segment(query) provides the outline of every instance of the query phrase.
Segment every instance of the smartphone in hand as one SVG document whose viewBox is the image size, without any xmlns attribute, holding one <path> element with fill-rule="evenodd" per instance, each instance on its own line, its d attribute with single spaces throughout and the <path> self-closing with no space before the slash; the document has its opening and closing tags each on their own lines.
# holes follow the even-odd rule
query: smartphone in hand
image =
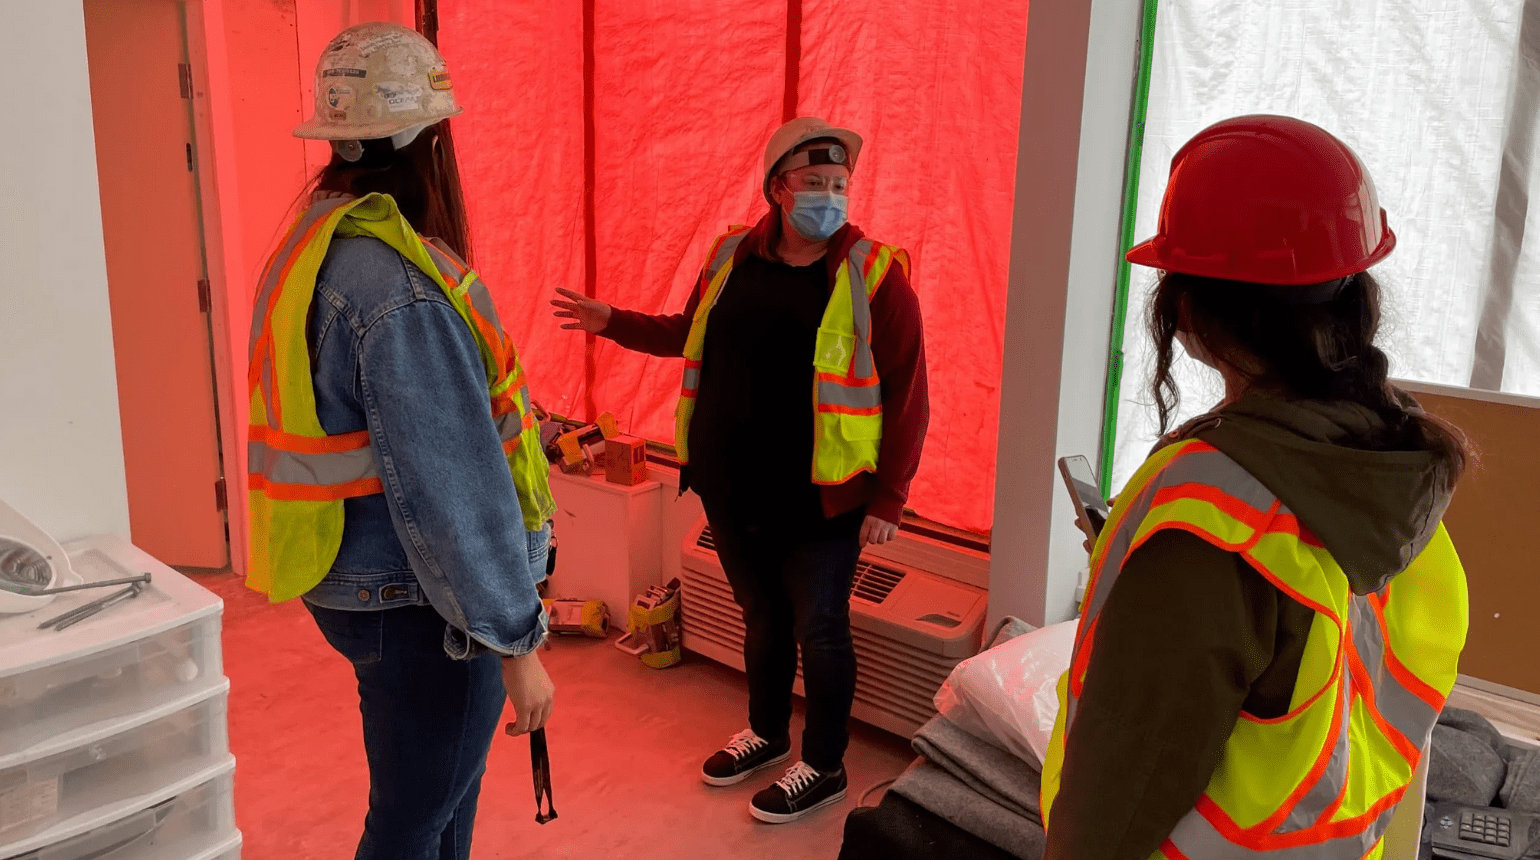
<svg viewBox="0 0 1540 860">
<path fill-rule="evenodd" d="M 1099 489 L 1099 482 L 1087 458 L 1080 455 L 1059 458 L 1058 465 L 1062 477 L 1075 505 L 1078 524 L 1090 540 L 1094 542 L 1105 524 L 1109 513 L 1108 506 Z"/>
</svg>

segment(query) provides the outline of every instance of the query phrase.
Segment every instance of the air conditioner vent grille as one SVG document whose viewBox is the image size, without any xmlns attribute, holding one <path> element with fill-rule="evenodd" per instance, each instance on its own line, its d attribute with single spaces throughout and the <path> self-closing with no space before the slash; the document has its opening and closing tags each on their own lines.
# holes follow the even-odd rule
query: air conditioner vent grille
<svg viewBox="0 0 1540 860">
<path fill-rule="evenodd" d="M 905 575 L 902 571 L 892 569 L 863 560 L 857 566 L 852 593 L 853 598 L 876 604 L 882 603 L 904 579 Z"/>
<path fill-rule="evenodd" d="M 881 604 L 905 578 L 905 572 L 863 560 L 859 562 L 853 581 L 852 598 L 875 604 Z M 716 546 L 714 537 L 709 526 L 703 527 L 696 541 L 696 546 L 701 549 L 716 554 Z"/>
</svg>

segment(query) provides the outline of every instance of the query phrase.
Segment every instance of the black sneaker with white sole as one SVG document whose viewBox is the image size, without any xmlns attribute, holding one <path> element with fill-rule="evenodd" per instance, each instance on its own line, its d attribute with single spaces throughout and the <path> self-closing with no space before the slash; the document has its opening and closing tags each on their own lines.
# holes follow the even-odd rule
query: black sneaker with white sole
<svg viewBox="0 0 1540 860">
<path fill-rule="evenodd" d="M 847 796 L 847 778 L 843 769 L 830 773 L 819 773 L 801 761 L 790 768 L 781 780 L 755 795 L 750 804 L 751 814 L 761 821 L 773 824 L 790 823 L 824 807 L 839 803 Z"/>
<path fill-rule="evenodd" d="M 789 737 L 777 742 L 766 741 L 751 730 L 746 730 L 734 736 L 724 748 L 710 757 L 702 766 L 702 778 L 706 784 L 719 787 L 738 784 L 760 770 L 787 760 L 790 756 L 791 743 Z"/>
</svg>

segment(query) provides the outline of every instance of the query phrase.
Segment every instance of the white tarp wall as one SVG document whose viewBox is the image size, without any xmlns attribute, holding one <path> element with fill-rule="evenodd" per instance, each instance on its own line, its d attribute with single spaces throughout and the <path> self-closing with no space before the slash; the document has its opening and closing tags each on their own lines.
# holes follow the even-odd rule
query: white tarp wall
<svg viewBox="0 0 1540 860">
<path fill-rule="evenodd" d="M 1172 155 L 1194 133 L 1222 118 L 1249 113 L 1285 113 L 1322 125 L 1354 148 L 1371 172 L 1399 243 L 1395 253 L 1375 270 L 1386 290 L 1386 316 L 1381 338 L 1397 378 L 1540 395 L 1540 229 L 1525 242 L 1525 218 L 1540 205 L 1540 162 L 1535 131 L 1540 97 L 1540 0 L 1160 0 L 1157 19 L 1135 236 L 1153 234 Z M 1122 487 L 1155 439 L 1156 414 L 1147 391 L 1153 351 L 1143 325 L 1154 273 L 1135 267 L 1131 280 L 1112 487 Z M 1216 403 L 1223 390 L 1216 375 L 1184 356 L 1176 363 L 1183 396 L 1181 420 Z"/>
</svg>

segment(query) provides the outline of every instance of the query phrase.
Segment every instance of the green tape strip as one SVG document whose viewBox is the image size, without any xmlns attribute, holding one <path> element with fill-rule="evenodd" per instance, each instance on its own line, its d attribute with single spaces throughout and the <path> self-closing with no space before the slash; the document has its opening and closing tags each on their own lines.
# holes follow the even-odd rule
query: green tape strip
<svg viewBox="0 0 1540 860">
<path fill-rule="evenodd" d="M 1145 126 L 1148 103 L 1158 0 L 1145 0 L 1141 24 L 1142 30 L 1131 118 L 1120 235 L 1120 253 L 1116 279 L 1099 467 L 1101 491 L 1110 496 L 1123 368 L 1123 351 L 1131 273 L 1131 266 L 1120 254 L 1133 246 Z"/>
</svg>

